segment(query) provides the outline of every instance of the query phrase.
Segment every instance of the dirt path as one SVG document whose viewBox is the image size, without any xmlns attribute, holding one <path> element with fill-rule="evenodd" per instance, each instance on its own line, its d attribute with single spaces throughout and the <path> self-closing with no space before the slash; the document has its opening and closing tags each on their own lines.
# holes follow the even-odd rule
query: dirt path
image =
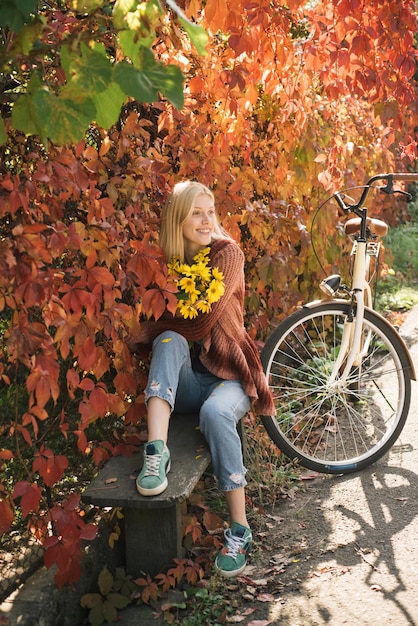
<svg viewBox="0 0 418 626">
<path fill-rule="evenodd" d="M 372 626 L 418 626 L 418 382 L 414 382 L 410 414 L 400 438 L 389 454 L 373 466 L 359 473 L 343 477 L 321 476 L 312 480 L 306 480 L 292 502 L 280 501 L 266 518 L 265 528 L 256 539 L 257 551 L 243 581 L 247 589 L 236 609 L 235 622 L 248 626 L 265 626 L 270 623 L 285 626 L 349 625 Z M 418 308 L 414 309 L 402 331 L 410 341 L 411 354 L 418 370 Z"/>
</svg>

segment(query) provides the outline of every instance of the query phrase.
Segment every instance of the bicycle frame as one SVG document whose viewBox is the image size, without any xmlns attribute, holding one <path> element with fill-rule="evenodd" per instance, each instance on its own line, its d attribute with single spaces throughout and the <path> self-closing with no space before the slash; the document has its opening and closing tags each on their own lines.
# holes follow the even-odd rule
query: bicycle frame
<svg viewBox="0 0 418 626">
<path fill-rule="evenodd" d="M 367 355 L 368 345 L 368 340 L 362 343 L 363 325 L 365 302 L 365 290 L 367 294 L 367 298 L 371 301 L 371 294 L 370 287 L 366 279 L 367 251 L 367 241 L 358 241 L 355 256 L 353 271 L 352 304 L 356 306 L 356 315 L 345 321 L 339 353 L 329 379 L 329 384 L 336 384 L 338 389 L 343 389 L 347 379 L 354 366 L 360 368 L 363 357 Z"/>
</svg>

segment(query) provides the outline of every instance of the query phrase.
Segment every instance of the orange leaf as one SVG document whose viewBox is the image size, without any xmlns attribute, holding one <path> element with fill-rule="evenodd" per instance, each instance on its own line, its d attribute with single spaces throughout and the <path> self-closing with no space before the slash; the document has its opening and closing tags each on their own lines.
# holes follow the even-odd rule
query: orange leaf
<svg viewBox="0 0 418 626">
<path fill-rule="evenodd" d="M 14 459 L 14 454 L 11 450 L 5 449 L 1 450 L 0 451 L 0 459 L 3 460 L 11 460 L 13 457 Z"/>
<path fill-rule="evenodd" d="M 106 286 L 114 285 L 115 279 L 113 275 L 107 268 L 98 266 L 93 266 L 89 271 L 89 277 L 93 277 L 94 281 L 99 284 Z"/>
<path fill-rule="evenodd" d="M 221 518 L 217 515 L 213 513 L 210 511 L 205 511 L 203 515 L 203 522 L 205 526 L 205 528 L 209 531 L 213 531 L 223 527 L 223 522 Z"/>
<path fill-rule="evenodd" d="M 142 299 L 142 305 L 144 313 L 149 317 L 153 316 L 155 320 L 158 320 L 164 312 L 166 308 L 166 304 L 165 299 L 160 290 L 156 289 L 148 289 L 145 293 Z"/>
<path fill-rule="evenodd" d="M 77 355 L 79 364 L 82 369 L 88 372 L 94 365 L 96 357 L 96 349 L 95 344 L 93 339 L 89 335 L 86 339 L 83 344 L 80 348 Z"/>
<path fill-rule="evenodd" d="M 100 417 L 104 417 L 108 410 L 107 394 L 105 389 L 98 385 L 92 390 L 89 396 L 89 401 L 96 415 Z"/>
<path fill-rule="evenodd" d="M 130 394 L 135 394 L 137 390 L 137 383 L 136 379 L 134 375 L 126 372 L 119 372 L 115 377 L 113 381 L 116 391 L 122 395 Z"/>
</svg>

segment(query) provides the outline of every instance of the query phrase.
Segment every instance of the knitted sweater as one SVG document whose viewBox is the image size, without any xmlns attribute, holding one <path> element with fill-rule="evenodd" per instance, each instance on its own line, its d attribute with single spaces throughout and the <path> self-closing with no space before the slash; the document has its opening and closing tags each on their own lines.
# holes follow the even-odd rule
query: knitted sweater
<svg viewBox="0 0 418 626">
<path fill-rule="evenodd" d="M 155 322 L 146 322 L 141 324 L 140 343 L 150 343 L 161 333 L 166 330 L 176 331 L 188 340 L 201 343 L 200 361 L 211 373 L 225 380 L 240 380 L 246 393 L 252 401 L 254 409 L 260 414 L 269 415 L 276 414 L 272 398 L 255 344 L 245 330 L 243 318 L 244 290 L 244 255 L 239 246 L 232 240 L 220 239 L 212 243 L 210 255 L 211 266 L 216 267 L 224 274 L 225 294 L 213 305 L 210 313 L 202 313 L 193 320 L 176 317 L 160 319 Z"/>
</svg>

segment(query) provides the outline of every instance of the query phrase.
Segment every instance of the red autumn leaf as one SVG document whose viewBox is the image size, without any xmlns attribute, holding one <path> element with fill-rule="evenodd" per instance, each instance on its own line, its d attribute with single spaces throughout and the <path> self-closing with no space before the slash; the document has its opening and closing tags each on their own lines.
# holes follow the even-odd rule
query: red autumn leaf
<svg viewBox="0 0 418 626">
<path fill-rule="evenodd" d="M 15 484 L 12 496 L 15 499 L 21 496 L 21 507 L 23 516 L 26 517 L 31 511 L 34 512 L 38 511 L 42 492 L 39 486 L 35 484 L 32 484 L 26 481 L 20 481 Z"/>
<path fill-rule="evenodd" d="M 144 294 L 142 298 L 142 307 L 145 314 L 150 317 L 153 316 L 155 320 L 158 320 L 164 312 L 166 308 L 166 304 L 165 299 L 163 295 L 160 290 L 156 289 L 148 289 Z"/>
<path fill-rule="evenodd" d="M 76 390 L 80 383 L 80 377 L 78 373 L 75 369 L 71 368 L 71 369 L 67 370 L 66 376 L 67 380 L 67 384 L 68 392 L 70 396 L 71 399 L 74 399 L 74 391 Z"/>
<path fill-rule="evenodd" d="M 80 534 L 80 538 L 84 540 L 89 541 L 93 540 L 96 536 L 98 531 L 98 527 L 96 525 L 92 524 L 85 524 L 81 529 Z"/>
<path fill-rule="evenodd" d="M 80 499 L 80 494 L 71 494 L 65 502 L 64 505 L 64 509 L 67 511 L 74 511 L 79 507 Z"/>
<path fill-rule="evenodd" d="M 55 359 L 45 357 L 43 354 L 38 354 L 36 358 L 34 366 L 26 381 L 26 386 L 29 392 L 35 396 L 38 407 L 42 409 L 51 397 L 55 401 L 58 397 L 60 392 L 58 383 L 59 371 L 59 365 Z"/>
<path fill-rule="evenodd" d="M 87 280 L 90 285 L 90 278 L 93 278 L 95 283 L 100 284 L 104 286 L 111 286 L 115 284 L 115 279 L 113 275 L 107 268 L 99 266 L 94 266 L 89 270 L 88 275 L 89 279 Z"/>
<path fill-rule="evenodd" d="M 109 460 L 110 456 L 109 452 L 102 447 L 103 446 L 99 446 L 94 448 L 93 453 L 93 457 L 94 463 L 98 466 L 104 461 L 105 461 Z"/>
<path fill-rule="evenodd" d="M 48 569 L 54 565 L 58 560 L 61 549 L 60 542 L 57 536 L 53 535 L 45 540 L 43 545 L 44 549 L 44 564 Z"/>
<path fill-rule="evenodd" d="M 88 444 L 84 429 L 82 430 L 75 430 L 73 431 L 75 435 L 77 435 L 78 439 L 77 440 L 77 446 L 79 450 L 83 453 L 86 451 Z"/>
<path fill-rule="evenodd" d="M 18 430 L 24 439 L 25 441 L 29 446 L 30 447 L 32 447 L 32 440 L 29 432 L 28 429 L 18 424 L 17 427 Z"/>
<path fill-rule="evenodd" d="M 95 385 L 94 381 L 91 378 L 85 377 L 78 385 L 79 388 L 85 391 L 91 391 L 94 389 Z"/>
<path fill-rule="evenodd" d="M 89 401 L 95 413 L 99 417 L 103 417 L 107 414 L 108 408 L 107 391 L 98 384 L 91 392 L 89 396 Z"/>
<path fill-rule="evenodd" d="M 73 588 L 79 579 L 81 574 L 80 560 L 79 557 L 75 557 L 68 560 L 67 568 L 58 568 L 54 577 L 55 582 L 58 588 L 62 588 L 64 585 L 68 585 Z"/>
<path fill-rule="evenodd" d="M 79 349 L 77 354 L 79 365 L 83 370 L 88 371 L 92 368 L 95 362 L 96 358 L 96 349 L 94 341 L 92 337 L 88 336 L 82 345 Z"/>
<path fill-rule="evenodd" d="M 12 508 L 7 500 L 3 499 L 4 500 L 0 500 L 0 535 L 8 532 L 12 523 L 14 519 L 14 514 Z"/>
<path fill-rule="evenodd" d="M 68 458 L 62 455 L 56 455 L 49 449 L 42 449 L 36 454 L 33 463 L 33 471 L 38 471 L 47 486 L 51 487 L 62 478 L 63 475 L 68 466 Z"/>
<path fill-rule="evenodd" d="M 11 450 L 7 449 L 2 449 L 4 450 L 0 450 L 0 459 L 3 460 L 11 460 L 13 457 L 14 459 L 14 454 Z"/>
<path fill-rule="evenodd" d="M 137 381 L 134 375 L 130 373 L 121 371 L 114 377 L 113 383 L 117 392 L 123 394 L 135 394 L 137 390 Z"/>
</svg>

